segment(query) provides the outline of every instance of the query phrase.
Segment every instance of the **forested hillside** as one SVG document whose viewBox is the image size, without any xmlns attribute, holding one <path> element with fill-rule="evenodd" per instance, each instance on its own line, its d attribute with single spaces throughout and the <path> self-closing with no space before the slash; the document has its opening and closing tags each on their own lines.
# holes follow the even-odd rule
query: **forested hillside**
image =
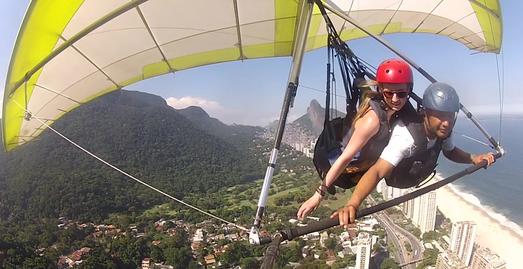
<svg viewBox="0 0 523 269">
<path fill-rule="evenodd" d="M 201 193 L 212 192 L 222 187 L 262 177 L 266 160 L 252 154 L 256 131 L 255 127 L 228 126 L 215 120 L 221 128 L 202 129 L 203 123 L 205 116 L 179 112 L 168 106 L 161 97 L 139 92 L 118 91 L 87 104 L 68 114 L 53 125 L 56 129 L 104 159 L 157 187 L 180 198 L 189 193 Z M 99 220 L 114 212 L 138 210 L 159 202 L 166 201 L 164 197 L 153 192 L 94 160 L 47 129 L 39 138 L 12 152 L 0 154 L 0 217 L 5 220 L 63 216 L 73 219 Z M 234 143 L 229 134 L 235 134 L 242 143 Z M 217 132 L 208 133 L 209 129 Z"/>
</svg>

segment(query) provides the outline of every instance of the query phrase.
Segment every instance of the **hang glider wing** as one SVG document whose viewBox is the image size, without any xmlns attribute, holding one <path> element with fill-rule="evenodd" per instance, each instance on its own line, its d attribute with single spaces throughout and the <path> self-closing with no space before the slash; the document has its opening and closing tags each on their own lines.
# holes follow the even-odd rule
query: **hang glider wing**
<svg viewBox="0 0 523 269">
<path fill-rule="evenodd" d="M 299 0 L 126 0 L 32 0 L 18 35 L 7 76 L 3 104 L 3 137 L 6 150 L 13 149 L 39 135 L 45 128 L 39 121 L 24 116 L 26 108 L 33 116 L 51 124 L 67 112 L 97 97 L 141 80 L 172 72 L 209 64 L 238 60 L 292 55 Z M 331 0 L 335 4 L 374 33 L 383 34 L 402 32 L 411 33 L 431 33 L 447 36 L 478 52 L 499 52 L 502 32 L 500 6 L 498 0 L 352 0 Z M 316 8 L 309 29 L 306 51 L 326 46 L 325 22 Z M 337 29 L 343 29 L 340 36 L 345 40 L 366 37 L 363 33 L 335 16 L 331 17 Z"/>
</svg>

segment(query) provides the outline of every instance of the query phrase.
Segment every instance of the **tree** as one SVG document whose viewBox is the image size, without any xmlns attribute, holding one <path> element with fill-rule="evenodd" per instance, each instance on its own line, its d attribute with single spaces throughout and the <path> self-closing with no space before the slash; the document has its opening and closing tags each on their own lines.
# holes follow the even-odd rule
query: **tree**
<svg viewBox="0 0 523 269">
<path fill-rule="evenodd" d="M 437 257 L 439 253 L 439 251 L 435 249 L 427 249 L 423 252 L 423 256 L 426 258 L 418 264 L 417 268 L 425 268 L 429 266 L 434 266 L 436 263 Z"/>
<path fill-rule="evenodd" d="M 437 240 L 439 236 L 438 232 L 434 231 L 430 231 L 425 233 L 424 233 L 422 238 L 424 242 L 429 242 Z"/>
<path fill-rule="evenodd" d="M 420 229 L 416 227 L 417 228 L 415 228 L 411 231 L 413 235 L 414 235 L 418 238 L 420 238 L 421 234 L 421 230 Z"/>
<path fill-rule="evenodd" d="M 373 246 L 372 250 L 373 252 L 377 252 L 381 247 L 381 246 L 377 241 Z"/>
<path fill-rule="evenodd" d="M 326 265 L 324 261 L 318 260 L 312 260 L 314 261 L 307 262 L 300 265 L 295 268 L 300 269 L 324 269 L 331 268 L 327 265 Z"/>
<path fill-rule="evenodd" d="M 161 262 L 165 261 L 165 260 L 162 249 L 159 247 L 155 245 L 154 245 L 149 249 L 151 250 L 150 253 L 152 259 L 156 262 Z"/>
<path fill-rule="evenodd" d="M 412 252 L 412 248 L 410 243 L 406 241 L 405 240 L 404 245 L 405 249 L 409 252 Z"/>
<path fill-rule="evenodd" d="M 379 230 L 375 230 L 373 233 L 373 234 L 378 235 L 380 239 L 386 238 L 385 237 L 386 232 L 382 229 L 377 229 Z"/>
<path fill-rule="evenodd" d="M 347 255 L 345 259 L 348 261 L 348 266 L 355 266 L 356 262 L 356 255 L 354 254 L 350 254 L 348 255 Z"/>
<path fill-rule="evenodd" d="M 256 269 L 260 268 L 261 264 L 258 260 L 252 257 L 247 257 L 249 258 L 244 258 L 240 260 L 240 267 L 243 269 Z"/>
<path fill-rule="evenodd" d="M 338 260 L 333 264 L 331 268 L 335 269 L 339 269 L 346 268 L 349 266 L 349 260 L 345 259 L 341 259 L 343 260 Z"/>
<path fill-rule="evenodd" d="M 177 268 L 188 268 L 188 266 L 192 259 L 191 252 L 190 248 L 186 247 L 176 248 L 172 248 L 172 247 L 164 250 L 164 254 L 166 261 L 167 264 L 172 265 L 176 265 Z"/>
<path fill-rule="evenodd" d="M 140 263 L 145 254 L 149 255 L 149 250 L 144 239 L 137 239 L 129 236 L 127 237 L 123 237 L 112 240 L 111 247 L 111 252 L 117 259 L 117 268 L 136 268 Z"/>
<path fill-rule="evenodd" d="M 330 250 L 333 250 L 334 251 L 336 247 L 337 243 L 336 239 L 331 237 L 330 237 L 325 240 L 325 247 Z"/>
<path fill-rule="evenodd" d="M 234 242 L 229 245 L 229 249 L 222 255 L 219 257 L 220 261 L 225 265 L 223 266 L 232 266 L 238 264 L 241 258 L 244 257 L 251 257 L 252 253 L 249 248 L 245 245 L 239 242 Z"/>
<path fill-rule="evenodd" d="M 280 254 L 279 255 L 284 257 L 284 261 L 285 260 L 289 262 L 296 262 L 300 261 L 302 257 L 300 244 L 293 242 L 290 244 L 285 248 L 280 250 Z"/>
<path fill-rule="evenodd" d="M 43 269 L 50 268 L 53 264 L 53 263 L 44 257 L 31 257 L 33 258 L 29 258 L 24 261 L 22 267 L 25 268 Z"/>
<path fill-rule="evenodd" d="M 200 268 L 200 267 L 197 262 L 193 261 L 194 260 L 191 260 L 188 266 L 188 269 L 196 269 Z"/>
<path fill-rule="evenodd" d="M 388 258 L 384 259 L 380 266 L 380 269 L 400 269 L 399 265 L 392 259 L 391 258 Z"/>
<path fill-rule="evenodd" d="M 96 247 L 89 252 L 89 256 L 81 263 L 79 267 L 80 269 L 97 268 L 101 268 L 116 269 L 117 267 L 110 256 L 102 249 L 98 247 Z"/>
</svg>

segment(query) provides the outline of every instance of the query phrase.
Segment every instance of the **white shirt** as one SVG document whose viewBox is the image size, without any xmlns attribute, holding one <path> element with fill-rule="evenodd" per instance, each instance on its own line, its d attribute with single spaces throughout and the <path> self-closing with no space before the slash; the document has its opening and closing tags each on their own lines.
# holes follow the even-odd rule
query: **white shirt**
<svg viewBox="0 0 523 269">
<path fill-rule="evenodd" d="M 403 159 L 412 156 L 415 152 L 416 146 L 414 142 L 414 139 L 403 122 L 399 119 L 393 126 L 391 137 L 388 144 L 384 149 L 380 157 L 382 159 L 386 161 L 395 166 Z M 454 149 L 452 134 L 442 142 L 442 150 L 446 151 L 450 151 Z M 435 145 L 436 139 L 429 139 L 427 146 L 429 149 Z"/>
</svg>

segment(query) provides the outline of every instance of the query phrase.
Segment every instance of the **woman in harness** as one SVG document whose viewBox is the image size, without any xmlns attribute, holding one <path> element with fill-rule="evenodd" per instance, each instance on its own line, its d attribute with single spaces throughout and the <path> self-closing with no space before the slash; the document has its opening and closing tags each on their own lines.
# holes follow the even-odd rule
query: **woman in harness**
<svg viewBox="0 0 523 269">
<path fill-rule="evenodd" d="M 390 59 L 381 63 L 377 69 L 376 78 L 378 92 L 367 91 L 354 118 L 350 129 L 341 144 L 345 146 L 339 156 L 332 164 L 321 184 L 307 201 L 302 204 L 297 214 L 298 219 L 302 219 L 317 207 L 326 193 L 334 184 L 349 188 L 356 185 L 358 179 L 378 158 L 390 137 L 390 126 L 394 120 L 404 114 L 408 114 L 407 110 L 413 111 L 412 107 L 408 101 L 408 96 L 413 86 L 413 75 L 409 65 L 401 59 Z M 342 180 L 338 179 L 343 172 L 351 174 L 349 179 Z"/>
</svg>

